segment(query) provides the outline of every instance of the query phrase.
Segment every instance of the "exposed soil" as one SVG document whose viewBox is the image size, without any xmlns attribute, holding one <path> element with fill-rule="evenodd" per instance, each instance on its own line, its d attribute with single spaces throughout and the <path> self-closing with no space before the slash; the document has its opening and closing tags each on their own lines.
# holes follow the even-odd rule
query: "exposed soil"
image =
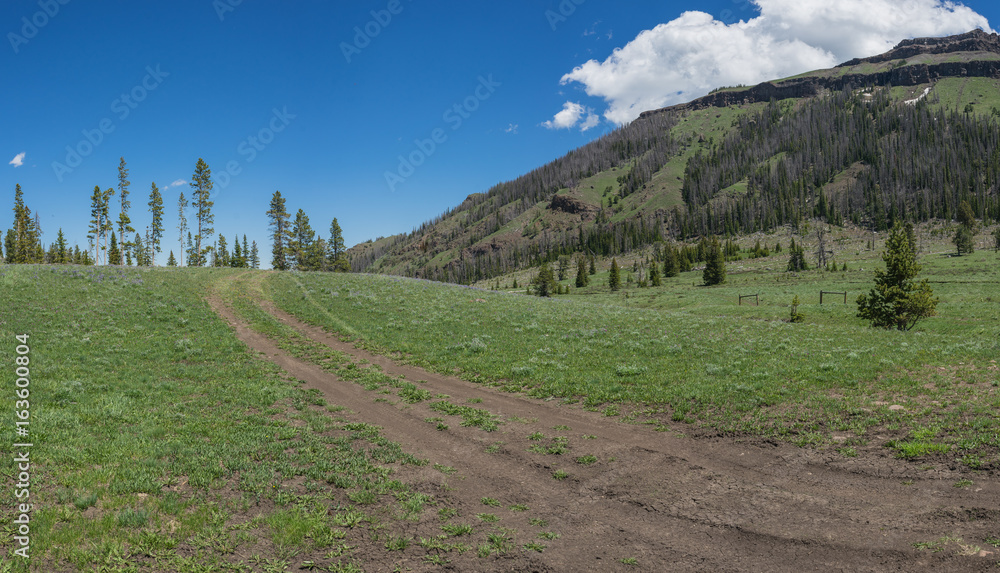
<svg viewBox="0 0 1000 573">
<path fill-rule="evenodd" d="M 893 459 L 888 452 L 866 451 L 856 458 L 759 439 L 682 435 L 692 429 L 680 423 L 658 433 L 649 425 L 630 424 L 573 406 L 527 398 L 405 365 L 363 351 L 264 302 L 263 308 L 310 339 L 413 382 L 437 395 L 448 394 L 452 402 L 489 410 L 507 420 L 496 433 L 459 425 L 458 419 L 448 418 L 449 429 L 440 431 L 425 419 L 442 416 L 422 404 L 375 402 L 381 396 L 344 381 L 279 349 L 274 343 L 246 326 L 224 305 L 213 299 L 210 304 L 234 329 L 241 340 L 311 388 L 320 389 L 329 402 L 349 408 L 357 419 L 383 427 L 384 436 L 401 444 L 406 451 L 457 470 L 450 478 L 427 466 L 406 475 L 409 482 L 433 486 L 442 504 L 458 507 L 466 517 L 494 510 L 481 504 L 484 496 L 502 502 L 503 526 L 515 529 L 517 546 L 534 540 L 541 528 L 529 526 L 527 516 L 547 520 L 544 530 L 560 533 L 541 553 L 516 549 L 505 559 L 479 559 L 471 552 L 454 558 L 446 570 L 477 571 L 983 571 L 996 568 L 1000 552 L 984 540 L 1000 537 L 1000 487 L 987 476 L 963 475 L 950 469 Z M 389 570 L 390 559 L 380 544 L 355 550 L 372 570 Z M 534 444 L 548 445 L 556 435 L 569 438 L 569 451 L 557 456 L 527 451 Z M 406 563 L 410 570 L 442 570 L 416 559 Z M 516 503 L 531 509 L 516 519 L 505 509 Z M 589 466 L 574 459 L 589 454 L 598 460 Z M 570 474 L 564 481 L 552 478 L 556 468 Z M 962 477 L 974 480 L 971 486 L 955 487 Z M 542 442 L 527 439 L 533 432 L 545 434 Z M 633 557 L 635 566 L 621 562 Z"/>
</svg>

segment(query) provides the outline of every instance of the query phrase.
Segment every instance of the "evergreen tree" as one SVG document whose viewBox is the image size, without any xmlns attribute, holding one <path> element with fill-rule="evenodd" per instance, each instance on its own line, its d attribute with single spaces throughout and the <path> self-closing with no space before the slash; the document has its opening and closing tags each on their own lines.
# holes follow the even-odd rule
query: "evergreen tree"
<svg viewBox="0 0 1000 573">
<path fill-rule="evenodd" d="M 55 262 L 58 264 L 65 264 L 69 262 L 67 250 L 67 243 L 61 228 L 59 228 L 55 244 Z"/>
<path fill-rule="evenodd" d="M 713 237 L 712 241 L 708 245 L 706 251 L 706 266 L 703 273 L 703 281 L 706 286 L 712 286 L 725 283 L 726 279 L 726 273 L 725 262 L 722 249 L 717 238 Z"/>
<path fill-rule="evenodd" d="M 659 266 L 655 259 L 650 262 L 649 271 L 649 284 L 653 287 L 660 287 L 662 284 Z"/>
<path fill-rule="evenodd" d="M 682 249 L 678 258 L 678 267 L 680 272 L 690 272 L 693 266 L 693 262 L 691 258 L 691 253 L 689 249 L 686 248 Z"/>
<path fill-rule="evenodd" d="M 170 267 L 177 267 L 178 263 L 174 255 L 172 250 L 170 250 L 167 262 L 167 266 Z"/>
<path fill-rule="evenodd" d="M 953 242 L 956 246 L 958 255 L 970 254 L 974 252 L 974 236 L 976 232 L 977 222 L 973 211 L 968 202 L 963 200 L 958 207 L 956 215 L 959 225 L 953 238 Z"/>
<path fill-rule="evenodd" d="M 556 291 L 557 285 L 552 271 L 547 262 L 540 267 L 539 273 L 534 282 L 536 289 L 536 294 L 541 297 L 549 297 Z"/>
<path fill-rule="evenodd" d="M 570 257 L 566 255 L 560 255 L 557 260 L 557 264 L 558 280 L 562 281 L 566 280 L 570 262 Z"/>
<path fill-rule="evenodd" d="M 350 272 L 350 266 L 344 255 L 346 251 L 345 244 L 342 234 L 342 230 L 336 218 L 334 218 L 331 224 L 330 231 L 330 239 L 327 249 L 327 259 L 330 269 L 334 272 Z"/>
<path fill-rule="evenodd" d="M 673 246 L 668 245 L 665 249 L 664 255 L 663 276 L 670 278 L 678 276 L 679 272 L 679 268 L 676 251 Z"/>
<path fill-rule="evenodd" d="M 136 233 L 131 244 L 132 250 L 134 251 L 136 259 L 136 265 L 141 267 L 146 266 L 150 266 L 148 259 L 148 252 L 145 244 L 140 235 Z"/>
<path fill-rule="evenodd" d="M 260 263 L 258 248 L 255 240 L 252 243 L 250 255 L 249 260 L 249 264 L 251 268 L 255 269 L 259 269 Z"/>
<path fill-rule="evenodd" d="M 179 263 L 182 267 L 184 264 L 184 259 L 185 245 L 184 241 L 186 232 L 189 235 L 187 227 L 187 223 L 186 210 L 188 206 L 188 202 L 183 192 L 181 192 L 177 203 L 178 209 L 178 226 L 177 226 L 179 233 L 180 253 L 181 255 Z"/>
<path fill-rule="evenodd" d="M 586 287 L 589 281 L 589 276 L 587 273 L 587 265 L 585 259 L 581 256 L 578 260 L 578 266 L 575 284 L 577 288 L 582 288 Z"/>
<path fill-rule="evenodd" d="M 875 269 L 875 286 L 868 295 L 861 294 L 857 299 L 858 309 L 858 317 L 870 321 L 872 326 L 887 329 L 895 328 L 901 331 L 909 330 L 922 318 L 934 316 L 937 302 L 926 279 L 918 284 L 914 284 L 914 279 L 921 269 L 909 245 L 905 231 L 897 221 L 886 242 L 886 249 L 882 254 L 882 258 L 886 265 L 886 270 Z"/>
<path fill-rule="evenodd" d="M 245 268 L 249 267 L 249 261 L 250 251 L 248 242 L 246 234 L 243 235 L 242 250 L 243 254 L 242 263 L 242 267 Z"/>
<path fill-rule="evenodd" d="M 272 233 L 272 269 L 277 270 L 285 270 L 289 269 L 286 255 L 286 248 L 289 232 L 288 221 L 289 217 L 285 205 L 285 200 L 279 191 L 274 191 L 267 214 L 269 221 L 269 228 Z"/>
<path fill-rule="evenodd" d="M 959 225 L 953 238 L 953 242 L 956 246 L 958 255 L 972 254 L 974 251 L 974 236 L 972 230 L 964 225 Z"/>
<path fill-rule="evenodd" d="M 110 249 L 108 253 L 108 260 L 107 264 L 121 266 L 121 253 L 119 249 L 115 232 L 112 230 L 111 237 L 111 242 Z"/>
<path fill-rule="evenodd" d="M 1000 252 L 1000 227 L 999 227 L 994 231 L 993 238 L 994 236 L 995 246 L 995 252 Z"/>
<path fill-rule="evenodd" d="M 968 201 L 962 200 L 956 212 L 956 218 L 960 225 L 969 229 L 974 230 L 977 223 L 974 212 Z"/>
<path fill-rule="evenodd" d="M 803 246 L 796 245 L 794 239 L 792 239 L 789 249 L 790 256 L 787 268 L 787 272 L 798 272 L 808 270 L 808 266 L 805 258 Z"/>
<path fill-rule="evenodd" d="M 597 271 L 596 268 L 595 256 L 592 254 L 589 259 L 589 268 L 588 272 L 591 276 L 596 274 Z"/>
<path fill-rule="evenodd" d="M 130 184 L 128 177 L 129 173 L 124 158 L 121 156 L 118 171 L 118 191 L 121 203 L 121 211 L 118 220 L 119 235 L 122 239 L 121 249 L 128 259 L 131 260 L 131 256 L 134 252 L 134 245 L 129 244 L 128 239 L 129 233 L 135 233 L 135 229 L 131 226 L 131 222 L 128 212 L 132 203 L 128 198 L 129 192 L 128 188 Z"/>
<path fill-rule="evenodd" d="M 214 204 L 209 198 L 214 185 L 211 176 L 211 171 L 203 159 L 199 158 L 190 185 L 193 189 L 192 196 L 192 204 L 195 209 L 198 231 L 195 237 L 195 246 L 196 260 L 194 266 L 202 266 L 205 261 L 204 255 L 207 248 L 208 239 L 214 234 L 214 216 L 211 211 Z"/>
<path fill-rule="evenodd" d="M 293 268 L 304 271 L 311 270 L 307 254 L 312 248 L 312 244 L 315 238 L 315 233 L 312 229 L 308 217 L 301 208 L 298 210 L 292 223 L 290 237 L 287 248 L 289 261 L 289 265 Z"/>
<path fill-rule="evenodd" d="M 24 264 L 35 262 L 35 245 L 37 241 L 37 236 L 34 221 L 31 216 L 31 210 L 24 204 L 23 193 L 20 185 L 16 184 L 15 192 L 13 236 L 14 241 L 12 248 L 8 247 L 8 256 L 14 264 Z"/>
<path fill-rule="evenodd" d="M 152 215 L 152 222 L 147 247 L 150 251 L 151 265 L 155 265 L 155 260 L 156 254 L 162 251 L 161 246 L 161 241 L 164 233 L 163 220 L 163 215 L 164 211 L 162 195 L 155 182 L 152 182 L 148 204 L 149 210 Z"/>
<path fill-rule="evenodd" d="M 196 255 L 196 245 L 193 239 L 192 233 L 188 230 L 187 237 L 187 244 L 186 248 L 187 258 L 187 266 L 191 267 L 194 266 L 200 266 L 198 258 Z"/>
<path fill-rule="evenodd" d="M 216 258 L 214 266 L 222 267 L 226 267 L 230 266 L 230 255 L 228 249 L 228 245 L 224 235 L 220 234 L 218 238 Z"/>
<path fill-rule="evenodd" d="M 610 290 L 614 292 L 621 288 L 621 282 L 620 271 L 615 258 L 613 258 L 609 275 L 609 282 L 608 282 Z"/>
<path fill-rule="evenodd" d="M 235 268 L 240 268 L 244 266 L 243 255 L 241 246 L 238 237 L 234 242 L 233 252 L 229 262 L 229 266 Z"/>
</svg>

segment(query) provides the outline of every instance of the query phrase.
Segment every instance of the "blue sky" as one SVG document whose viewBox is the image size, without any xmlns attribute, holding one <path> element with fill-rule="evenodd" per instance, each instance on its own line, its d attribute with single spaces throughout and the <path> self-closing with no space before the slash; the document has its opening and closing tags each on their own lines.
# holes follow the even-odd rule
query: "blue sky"
<svg viewBox="0 0 1000 573">
<path fill-rule="evenodd" d="M 531 170 L 635 118 L 642 110 L 687 101 L 723 84 L 754 83 L 881 52 L 905 37 L 957 33 L 996 22 L 1000 8 L 985 0 L 947 6 L 936 0 L 846 0 L 834 4 L 812 0 L 721 0 L 701 2 L 571 0 L 487 2 L 434 2 L 383 0 L 365 2 L 197 0 L 153 2 L 58 0 L 7 0 L 0 5 L 3 41 L 0 62 L 5 86 L 0 131 L 0 204 L 12 205 L 15 184 L 21 183 L 29 207 L 40 214 L 47 244 L 61 226 L 70 241 L 84 246 L 93 186 L 115 187 L 120 156 L 130 167 L 133 223 L 140 230 L 150 223 L 146 205 L 151 181 L 163 188 L 167 211 L 163 263 L 168 249 L 178 250 L 175 203 L 201 156 L 215 175 L 215 229 L 228 237 L 245 234 L 269 252 L 265 212 L 272 192 L 281 190 L 292 213 L 302 207 L 316 230 L 326 236 L 332 217 L 338 217 L 348 245 L 409 230 L 477 192 Z"/>
</svg>

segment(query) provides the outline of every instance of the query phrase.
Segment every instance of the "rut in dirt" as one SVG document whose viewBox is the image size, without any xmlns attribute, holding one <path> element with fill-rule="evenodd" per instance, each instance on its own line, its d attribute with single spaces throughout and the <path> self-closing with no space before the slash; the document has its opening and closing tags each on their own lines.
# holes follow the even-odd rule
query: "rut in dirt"
<svg viewBox="0 0 1000 573">
<path fill-rule="evenodd" d="M 563 571 L 636 570 L 621 563 L 621 558 L 634 557 L 644 571 L 848 570 L 853 571 L 987 570 L 1000 558 L 983 539 L 1000 536 L 1000 488 L 985 481 L 970 489 L 955 489 L 953 474 L 923 479 L 911 464 L 886 457 L 845 459 L 830 453 L 750 440 L 678 437 L 687 427 L 674 425 L 671 432 L 655 432 L 647 426 L 626 424 L 580 408 L 514 395 L 421 369 L 366 352 L 275 307 L 270 301 L 261 301 L 261 308 L 309 339 L 364 362 L 378 365 L 386 374 L 403 377 L 436 395 L 449 395 L 454 402 L 477 401 L 476 405 L 508 420 L 496 433 L 453 425 L 443 432 L 425 420 L 439 415 L 424 404 L 407 405 L 373 401 L 379 396 L 282 351 L 274 342 L 249 328 L 218 300 L 211 300 L 212 307 L 232 326 L 241 340 L 333 403 L 351 409 L 361 421 L 382 427 L 384 435 L 411 453 L 456 469 L 461 479 L 448 479 L 444 495 L 456 505 L 482 509 L 481 498 L 494 497 L 505 505 L 524 504 L 563 536 L 531 561 L 530 569 Z M 530 452 L 529 434 L 568 436 L 571 451 L 559 456 Z M 964 540 L 941 552 L 921 551 L 913 545 L 945 538 Z M 440 483 L 440 474 L 426 470 L 417 478 Z M 585 454 L 598 460 L 590 465 L 577 464 L 573 458 Z M 521 525 L 518 538 L 529 539 L 534 532 Z M 557 468 L 571 475 L 563 481 L 552 478 Z"/>
</svg>

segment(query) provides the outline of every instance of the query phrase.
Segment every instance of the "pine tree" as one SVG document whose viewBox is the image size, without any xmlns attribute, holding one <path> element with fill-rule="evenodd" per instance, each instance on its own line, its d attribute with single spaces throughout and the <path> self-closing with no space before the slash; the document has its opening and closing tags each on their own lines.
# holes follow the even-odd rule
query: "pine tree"
<svg viewBox="0 0 1000 573">
<path fill-rule="evenodd" d="M 312 249 L 312 245 L 315 238 L 315 233 L 312 229 L 308 217 L 301 208 L 298 210 L 292 223 L 289 242 L 287 247 L 289 260 L 289 265 L 293 268 L 304 271 L 311 270 L 307 254 Z"/>
<path fill-rule="evenodd" d="M 905 231 L 897 221 L 886 242 L 886 249 L 882 254 L 882 258 L 886 265 L 886 270 L 875 269 L 875 287 L 866 295 L 862 294 L 857 298 L 858 310 L 858 317 L 870 321 L 872 326 L 887 329 L 895 328 L 901 331 L 910 330 L 919 320 L 936 314 L 935 308 L 938 300 L 933 298 L 931 289 L 926 279 L 918 284 L 914 284 L 914 279 L 921 269 L 909 245 Z"/>
<path fill-rule="evenodd" d="M 218 240 L 217 245 L 216 258 L 213 266 L 226 267 L 230 266 L 230 255 L 228 249 L 228 245 L 224 235 L 220 234 Z"/>
<path fill-rule="evenodd" d="M 187 230 L 187 223 L 186 210 L 188 206 L 188 202 L 183 192 L 181 192 L 177 203 L 178 209 L 178 229 L 179 233 L 180 253 L 181 255 L 179 263 L 182 267 L 184 264 L 184 259 L 185 245 L 184 241 Z"/>
<path fill-rule="evenodd" d="M 609 275 L 609 282 L 608 282 L 610 290 L 614 292 L 621 288 L 621 282 L 620 271 L 615 258 L 613 258 Z"/>
<path fill-rule="evenodd" d="M 587 265 L 585 259 L 581 256 L 578 260 L 578 266 L 575 284 L 577 288 L 582 288 L 586 287 L 589 281 L 589 276 L 587 273 Z"/>
<path fill-rule="evenodd" d="M 269 220 L 269 228 L 272 233 L 272 268 L 275 270 L 288 270 L 288 262 L 286 258 L 286 247 L 289 233 L 288 226 L 289 215 L 285 206 L 285 200 L 281 195 L 280 191 L 275 191 L 272 197 L 269 210 L 266 213 Z"/>
<path fill-rule="evenodd" d="M 170 250 L 167 262 L 167 266 L 170 267 L 177 267 L 178 265 L 176 258 L 175 258 L 172 250 Z"/>
<path fill-rule="evenodd" d="M 196 255 L 196 247 L 193 238 L 192 233 L 188 230 L 187 237 L 187 245 L 186 249 L 187 257 L 187 266 L 191 267 L 194 266 L 198 266 L 198 258 Z"/>
<path fill-rule="evenodd" d="M 808 265 L 805 258 L 803 246 L 799 245 L 796 245 L 794 239 L 792 239 L 789 249 L 790 256 L 787 268 L 787 272 L 799 272 L 808 270 Z"/>
<path fill-rule="evenodd" d="M 974 236 L 971 230 L 964 225 L 959 225 L 953 238 L 953 243 L 956 245 L 957 253 L 960 256 L 967 254 L 972 254 L 974 251 Z"/>
<path fill-rule="evenodd" d="M 128 198 L 129 192 L 128 188 L 130 184 L 128 177 L 129 174 L 124 157 L 121 157 L 118 172 L 118 192 L 121 203 L 121 211 L 118 221 L 119 235 L 122 239 L 122 252 L 126 253 L 126 258 L 131 259 L 131 255 L 134 251 L 134 245 L 129 244 L 127 238 L 129 233 L 135 233 L 135 229 L 131 225 L 131 221 L 128 214 L 131 204 Z"/>
<path fill-rule="evenodd" d="M 36 241 L 35 224 L 31 216 L 31 210 L 24 204 L 23 193 L 20 185 L 16 184 L 15 192 L 13 237 L 14 241 L 12 247 L 8 247 L 8 256 L 14 264 L 25 264 L 34 262 L 34 250 Z"/>
<path fill-rule="evenodd" d="M 341 228 L 336 218 L 334 218 L 331 224 L 330 231 L 330 240 L 327 247 L 327 259 L 330 269 L 334 272 L 350 272 L 350 266 L 344 255 L 346 250 Z"/>
<path fill-rule="evenodd" d="M 242 249 L 243 253 L 242 263 L 242 267 L 245 268 L 249 267 L 249 261 L 250 251 L 248 243 L 246 234 L 244 234 L 243 237 Z"/>
<path fill-rule="evenodd" d="M 121 266 L 121 253 L 119 249 L 115 232 L 112 230 L 111 237 L 111 242 L 110 249 L 108 252 L 108 259 L 107 264 Z"/>
<path fill-rule="evenodd" d="M 665 250 L 664 257 L 663 276 L 670 278 L 678 276 L 679 272 L 679 268 L 676 251 L 673 246 L 667 246 Z"/>
<path fill-rule="evenodd" d="M 136 257 L 136 265 L 141 267 L 144 266 L 149 266 L 147 259 L 147 252 L 146 247 L 140 235 L 136 233 L 131 245 Z"/>
<path fill-rule="evenodd" d="M 660 273 L 659 266 L 655 259 L 650 262 L 649 271 L 649 284 L 653 287 L 658 287 L 662 285 Z"/>
<path fill-rule="evenodd" d="M 214 234 L 214 216 L 211 211 L 214 204 L 210 199 L 211 192 L 213 188 L 213 182 L 211 178 L 211 171 L 203 159 L 199 158 L 190 186 L 193 190 L 192 195 L 192 205 L 194 206 L 198 229 L 195 238 L 195 252 L 197 258 L 193 266 L 202 266 L 205 261 L 204 255 L 207 248 L 208 239 Z"/>
<path fill-rule="evenodd" d="M 164 233 L 163 220 L 163 215 L 164 211 L 162 195 L 155 182 L 152 182 L 148 204 L 149 210 L 152 215 L 152 222 L 150 230 L 148 245 L 151 255 L 151 265 L 155 265 L 155 260 L 156 254 L 162 251 L 161 246 L 161 241 Z"/>
<path fill-rule="evenodd" d="M 552 271 L 547 262 L 540 267 L 539 272 L 534 282 L 537 296 L 544 297 L 550 297 L 556 291 L 557 285 Z"/>
<path fill-rule="evenodd" d="M 64 264 L 68 263 L 67 244 L 62 229 L 59 228 L 55 244 L 56 251 L 55 252 L 55 262 L 58 264 Z"/>
<path fill-rule="evenodd" d="M 241 246 L 238 239 L 234 241 L 233 252 L 229 262 L 229 266 L 235 268 L 239 268 L 244 266 L 243 261 L 243 254 Z"/>
<path fill-rule="evenodd" d="M 251 252 L 249 259 L 249 263 L 251 268 L 255 269 L 259 269 L 260 263 L 258 248 L 256 241 L 252 241 Z"/>
<path fill-rule="evenodd" d="M 712 241 L 708 245 L 706 249 L 706 266 L 703 275 L 703 281 L 706 286 L 712 286 L 725 283 L 726 279 L 726 273 L 725 262 L 722 249 L 717 238 L 713 237 Z"/>
<path fill-rule="evenodd" d="M 591 276 L 596 274 L 596 267 L 595 256 L 591 254 L 589 262 L 589 268 L 588 272 Z"/>
<path fill-rule="evenodd" d="M 974 252 L 974 237 L 976 230 L 977 222 L 973 210 L 967 201 L 962 201 L 959 206 L 956 215 L 959 225 L 953 238 L 953 242 L 956 246 L 958 255 L 971 254 Z"/>
</svg>

